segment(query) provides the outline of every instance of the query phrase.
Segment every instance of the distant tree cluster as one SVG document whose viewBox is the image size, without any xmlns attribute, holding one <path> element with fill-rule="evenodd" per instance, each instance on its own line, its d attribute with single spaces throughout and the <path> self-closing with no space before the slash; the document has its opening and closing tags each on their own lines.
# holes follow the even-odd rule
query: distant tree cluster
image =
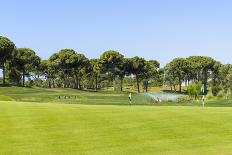
<svg viewBox="0 0 232 155">
<path fill-rule="evenodd" d="M 212 93 L 216 96 L 219 91 L 223 90 L 227 92 L 232 90 L 232 82 L 231 84 L 232 76 L 232 65 L 228 64 L 224 65 L 210 57 L 206 56 L 191 56 L 187 58 L 176 58 L 169 63 L 164 67 L 164 76 L 165 84 L 169 86 L 171 90 L 182 92 L 182 89 L 183 85 L 188 86 L 189 91 L 194 92 L 194 90 L 197 97 L 200 90 L 203 94 L 207 94 L 208 90 L 208 86 L 210 86 Z M 176 87 L 177 85 L 179 86 L 179 90 L 178 91 Z M 200 82 L 204 86 L 200 87 Z M 198 91 L 197 93 L 196 91 L 197 89 Z"/>
<path fill-rule="evenodd" d="M 144 91 L 148 91 L 148 86 L 158 82 L 161 77 L 158 70 L 159 66 L 159 62 L 155 60 L 150 60 L 148 61 L 140 57 L 126 58 L 117 51 L 111 50 L 105 52 L 97 59 L 89 59 L 84 55 L 77 52 L 72 49 L 63 49 L 53 54 L 46 60 L 41 60 L 32 49 L 26 48 L 16 48 L 15 44 L 6 37 L 0 36 L 0 66 L 3 71 L 2 85 L 6 85 L 29 86 L 33 86 L 53 88 L 57 87 L 81 89 L 94 89 L 96 90 L 112 86 L 116 92 L 117 88 L 122 92 L 125 81 L 127 86 L 135 86 L 139 93 L 142 85 Z"/>
<path fill-rule="evenodd" d="M 224 65 L 210 57 L 204 56 L 192 56 L 185 58 L 175 58 L 163 68 L 160 68 L 159 62 L 155 60 L 146 60 L 143 58 L 136 56 L 132 58 L 126 58 L 119 52 L 112 50 L 106 51 L 97 59 L 88 59 L 86 56 L 71 49 L 63 49 L 53 54 L 46 60 L 41 60 L 32 49 L 26 48 L 16 48 L 15 44 L 6 37 L 0 36 L 0 68 L 3 70 L 2 85 L 32 86 L 52 88 L 58 87 L 80 89 L 92 89 L 96 91 L 99 89 L 107 88 L 111 88 L 122 91 L 131 87 L 136 88 L 138 92 L 141 92 L 141 86 L 143 91 L 147 92 L 150 85 L 151 86 L 160 86 L 164 85 L 169 86 L 170 90 L 173 91 L 183 93 L 183 88 L 196 98 L 199 94 L 200 89 L 205 94 L 207 94 L 209 87 L 213 95 L 217 95 L 222 90 L 229 93 L 232 89 L 232 65 L 228 64 Z"/>
</svg>

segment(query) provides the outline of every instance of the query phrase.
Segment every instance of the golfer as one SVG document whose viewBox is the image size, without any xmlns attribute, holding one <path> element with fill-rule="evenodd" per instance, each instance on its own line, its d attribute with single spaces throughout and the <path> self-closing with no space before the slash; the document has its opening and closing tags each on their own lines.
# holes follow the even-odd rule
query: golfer
<svg viewBox="0 0 232 155">
<path fill-rule="evenodd" d="M 132 102 L 132 95 L 133 94 L 129 93 L 129 97 L 130 105 Z"/>
</svg>

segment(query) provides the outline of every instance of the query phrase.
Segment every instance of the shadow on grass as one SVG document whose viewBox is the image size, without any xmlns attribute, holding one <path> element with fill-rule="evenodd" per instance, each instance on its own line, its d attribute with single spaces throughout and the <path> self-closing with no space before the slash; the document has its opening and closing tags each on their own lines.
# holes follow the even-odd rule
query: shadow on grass
<svg viewBox="0 0 232 155">
<path fill-rule="evenodd" d="M 3 85 L 1 82 L 0 87 L 12 87 L 12 85 L 8 84 Z"/>
</svg>

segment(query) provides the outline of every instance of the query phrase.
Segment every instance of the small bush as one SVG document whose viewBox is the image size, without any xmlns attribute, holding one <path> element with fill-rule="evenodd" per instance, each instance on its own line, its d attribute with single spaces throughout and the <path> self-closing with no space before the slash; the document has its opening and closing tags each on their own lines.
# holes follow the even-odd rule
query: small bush
<svg viewBox="0 0 232 155">
<path fill-rule="evenodd" d="M 214 94 L 213 96 L 212 92 L 209 92 L 206 96 L 207 100 L 208 98 L 209 100 L 214 98 Z"/>
<path fill-rule="evenodd" d="M 220 86 L 212 86 L 211 89 L 213 96 L 217 96 L 220 91 L 224 89 Z"/>
<path fill-rule="evenodd" d="M 181 102 L 187 102 L 191 100 L 192 99 L 188 96 L 183 96 L 177 99 L 179 100 L 176 101 Z"/>
<path fill-rule="evenodd" d="M 192 98 L 197 99 L 200 95 L 201 93 L 202 83 L 200 82 L 196 83 L 191 83 L 187 88 L 188 95 Z"/>
<path fill-rule="evenodd" d="M 218 98 L 222 98 L 227 95 L 225 93 L 224 91 L 220 91 L 217 95 Z"/>
</svg>

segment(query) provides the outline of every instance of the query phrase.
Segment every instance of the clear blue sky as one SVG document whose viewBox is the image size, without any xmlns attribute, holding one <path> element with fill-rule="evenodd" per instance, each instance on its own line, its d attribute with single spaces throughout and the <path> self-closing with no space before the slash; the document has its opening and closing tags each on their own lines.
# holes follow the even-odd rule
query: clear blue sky
<svg viewBox="0 0 232 155">
<path fill-rule="evenodd" d="M 212 57 L 225 63 L 232 63 L 232 0 L 95 0 L 13 0 L 0 0 L 0 35 L 7 36 L 15 43 L 17 47 L 29 47 L 36 51 L 38 55 L 43 58 L 47 58 L 53 53 L 63 48 L 72 48 L 84 54 L 89 58 L 98 57 L 105 51 L 111 49 L 117 50 L 126 56 L 131 57 L 136 55 L 150 59 L 158 59 L 163 65 L 175 57 L 184 57 L 192 55 L 207 55 Z"/>
</svg>

